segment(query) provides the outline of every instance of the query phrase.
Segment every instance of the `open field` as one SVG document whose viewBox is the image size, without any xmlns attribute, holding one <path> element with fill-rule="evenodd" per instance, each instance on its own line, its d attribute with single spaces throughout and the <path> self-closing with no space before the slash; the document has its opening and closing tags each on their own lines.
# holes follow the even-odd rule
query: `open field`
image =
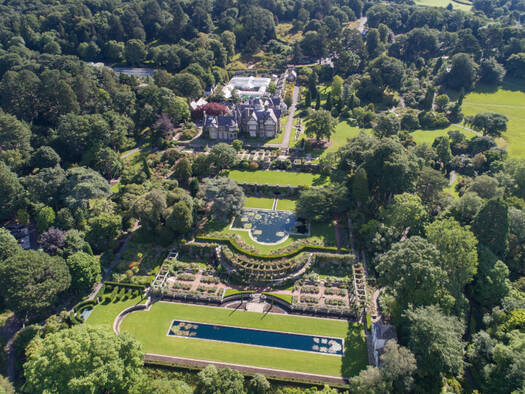
<svg viewBox="0 0 525 394">
<path fill-rule="evenodd" d="M 87 324 L 92 325 L 106 325 L 111 328 L 115 319 L 120 312 L 125 309 L 131 306 L 145 302 L 144 298 L 138 297 L 133 298 L 125 301 L 112 302 L 108 304 L 102 304 L 96 305 L 86 321 Z"/>
<path fill-rule="evenodd" d="M 453 8 L 454 9 L 469 12 L 471 11 L 471 6 L 463 4 L 458 3 L 450 0 L 415 0 L 415 3 L 418 5 L 436 7 L 441 7 L 445 8 L 446 7 L 450 4 L 452 4 Z"/>
<path fill-rule="evenodd" d="M 134 312 L 124 318 L 120 331 L 127 331 L 135 337 L 144 345 L 144 352 L 198 359 L 233 363 L 335 376 L 353 376 L 367 365 L 367 354 L 362 327 L 356 324 L 340 320 L 320 319 L 277 314 L 264 314 L 193 305 L 158 302 L 153 305 L 149 311 Z M 345 356 L 341 357 L 289 350 L 285 350 L 202 340 L 190 338 L 168 337 L 167 332 L 173 319 L 185 320 L 206 323 L 224 324 L 234 326 L 284 331 L 297 333 L 326 335 L 345 339 Z"/>
<path fill-rule="evenodd" d="M 467 95 L 464 100 L 462 108 L 465 115 L 470 116 L 483 112 L 496 112 L 506 115 L 509 119 L 507 131 L 503 133 L 503 138 L 499 139 L 498 143 L 502 146 L 506 148 L 511 157 L 525 158 L 525 89 L 518 90 L 520 84 L 509 82 L 505 82 L 502 87 L 497 90 L 493 90 L 481 88 Z"/>
<path fill-rule="evenodd" d="M 448 136 L 448 132 L 452 130 L 458 130 L 468 138 L 466 139 L 470 139 L 476 136 L 476 134 L 468 130 L 452 125 L 444 129 L 428 130 L 416 130 L 410 133 L 417 145 L 425 143 L 431 146 L 436 138 L 442 136 Z"/>
<path fill-rule="evenodd" d="M 296 202 L 295 200 L 279 199 L 278 198 L 277 205 L 277 210 L 286 210 L 293 211 L 295 210 Z"/>
<path fill-rule="evenodd" d="M 287 44 L 292 44 L 302 39 L 302 31 L 294 32 L 291 31 L 294 26 L 290 23 L 280 23 L 275 27 L 277 38 Z"/>
<path fill-rule="evenodd" d="M 247 197 L 246 197 L 245 203 L 244 204 L 244 208 L 253 208 L 268 209 L 272 209 L 273 207 L 274 199 L 270 198 Z"/>
<path fill-rule="evenodd" d="M 274 185 L 306 186 L 319 186 L 328 183 L 328 179 L 316 174 L 279 171 L 249 171 L 231 170 L 228 175 L 232 179 L 241 183 L 252 183 Z"/>
</svg>

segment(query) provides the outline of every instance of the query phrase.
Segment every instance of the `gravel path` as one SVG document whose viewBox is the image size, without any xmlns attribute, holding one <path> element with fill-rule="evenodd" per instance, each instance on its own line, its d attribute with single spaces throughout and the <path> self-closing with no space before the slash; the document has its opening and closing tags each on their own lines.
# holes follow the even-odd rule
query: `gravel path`
<svg viewBox="0 0 525 394">
<path fill-rule="evenodd" d="M 288 110 L 288 118 L 285 127 L 283 139 L 281 144 L 281 148 L 288 148 L 293 127 L 294 116 L 299 95 L 299 87 L 296 85 L 294 88 L 292 99 L 292 104 Z"/>
</svg>

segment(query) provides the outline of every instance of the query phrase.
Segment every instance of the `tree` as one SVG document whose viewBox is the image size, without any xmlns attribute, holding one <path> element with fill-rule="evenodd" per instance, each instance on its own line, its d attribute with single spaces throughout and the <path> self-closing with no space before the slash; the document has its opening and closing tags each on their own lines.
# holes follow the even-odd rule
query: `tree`
<svg viewBox="0 0 525 394">
<path fill-rule="evenodd" d="M 78 293 L 85 293 L 89 291 L 95 283 L 99 281 L 101 277 L 101 269 L 100 264 L 96 257 L 93 256 L 84 252 L 76 252 L 68 257 L 66 261 L 68 267 L 71 275 L 71 288 Z"/>
<path fill-rule="evenodd" d="M 46 232 L 42 233 L 39 239 L 39 243 L 44 251 L 49 254 L 53 256 L 61 253 L 62 249 L 65 245 L 65 232 L 57 228 L 51 227 Z"/>
<path fill-rule="evenodd" d="M 398 90 L 402 87 L 405 77 L 405 69 L 403 63 L 398 59 L 387 56 L 381 56 L 371 62 L 369 66 L 369 71 L 373 81 L 382 88 L 389 87 L 394 90 Z"/>
<path fill-rule="evenodd" d="M 30 344 L 27 350 L 27 361 L 24 365 L 24 372 L 26 380 L 26 389 L 31 392 L 67 393 L 106 392 L 130 392 L 137 383 L 142 379 L 143 373 L 142 369 L 144 356 L 141 350 L 141 345 L 126 332 L 117 336 L 105 329 L 92 327 L 88 325 L 77 325 L 70 329 L 63 330 L 48 335 L 43 339 L 37 337 Z"/>
<path fill-rule="evenodd" d="M 93 249 L 97 252 L 103 252 L 115 247 L 115 241 L 120 235 L 122 227 L 122 218 L 118 215 L 107 212 L 104 212 L 99 215 L 88 220 L 88 230 L 86 234 L 86 239 L 90 244 Z"/>
<path fill-rule="evenodd" d="M 410 392 L 413 384 L 413 376 L 417 369 L 416 360 L 411 351 L 407 348 L 399 345 L 393 340 L 389 340 L 386 344 L 381 359 L 382 366 L 381 371 L 384 378 L 386 380 L 391 384 L 395 392 Z"/>
<path fill-rule="evenodd" d="M 426 226 L 427 239 L 439 250 L 441 256 L 440 261 L 442 269 L 448 273 L 448 288 L 451 294 L 456 300 L 458 307 L 466 307 L 467 301 L 462 294 L 465 286 L 472 281 L 477 271 L 478 260 L 477 251 L 477 240 L 473 233 L 467 228 L 462 226 L 452 218 L 438 220 Z"/>
<path fill-rule="evenodd" d="M 43 168 L 34 173 L 29 175 L 21 179 L 22 184 L 26 189 L 29 197 L 32 202 L 43 203 L 53 207 L 56 207 L 60 205 L 60 190 L 62 187 L 65 180 L 65 171 L 59 166 Z"/>
<path fill-rule="evenodd" d="M 231 145 L 224 143 L 219 143 L 213 146 L 208 156 L 210 163 L 212 163 L 217 171 L 219 171 L 233 167 L 237 160 L 237 153 L 235 149 Z"/>
<path fill-rule="evenodd" d="M 180 158 L 175 164 L 173 175 L 174 179 L 175 177 L 181 185 L 188 185 L 189 180 L 192 175 L 192 169 L 189 160 L 185 158 Z"/>
<path fill-rule="evenodd" d="M 342 96 L 343 82 L 344 82 L 342 78 L 340 76 L 336 75 L 333 79 L 331 86 L 331 95 L 337 100 L 341 100 Z"/>
<path fill-rule="evenodd" d="M 132 216 L 140 220 L 141 225 L 145 230 L 154 234 L 158 234 L 164 225 L 167 209 L 167 201 L 165 192 L 157 189 L 152 189 L 151 191 L 140 197 L 135 201 L 131 209 Z"/>
<path fill-rule="evenodd" d="M 467 192 L 475 193 L 479 196 L 484 199 L 488 199 L 502 197 L 503 193 L 503 189 L 499 187 L 499 183 L 497 179 L 485 174 L 483 174 L 475 178 L 468 186 Z"/>
<path fill-rule="evenodd" d="M 352 179 L 352 196 L 357 202 L 358 206 L 362 204 L 366 204 L 369 198 L 369 192 L 368 179 L 366 171 L 364 168 L 360 167 L 356 172 Z"/>
<path fill-rule="evenodd" d="M 88 168 L 82 167 L 75 167 L 67 170 L 66 173 L 66 178 L 62 188 L 61 187 L 61 192 L 64 197 L 64 201 L 67 206 L 72 209 L 81 208 L 87 208 L 90 200 L 94 199 L 105 198 L 109 195 L 111 191 L 108 182 L 97 172 Z"/>
<path fill-rule="evenodd" d="M 128 64 L 132 66 L 138 66 L 142 64 L 147 53 L 146 50 L 145 44 L 141 41 L 137 39 L 131 39 L 126 43 L 124 51 L 124 56 Z"/>
<path fill-rule="evenodd" d="M 193 216 L 192 207 L 189 206 L 186 201 L 181 200 L 176 203 L 170 208 L 170 212 L 167 218 L 166 223 L 167 227 L 171 230 L 177 234 L 182 235 L 187 234 L 190 230 L 193 224 Z"/>
<path fill-rule="evenodd" d="M 160 379 L 151 379 L 145 378 L 139 386 L 134 388 L 136 389 L 131 393 L 150 394 L 155 394 L 159 393 L 168 394 L 193 394 L 194 392 L 190 386 L 181 380 L 167 379 L 168 378 Z"/>
<path fill-rule="evenodd" d="M 31 165 L 35 168 L 43 168 L 54 167 L 60 164 L 61 159 L 54 149 L 48 146 L 42 146 L 36 150 L 32 155 L 31 160 Z"/>
<path fill-rule="evenodd" d="M 202 96 L 204 92 L 201 84 L 198 78 L 195 75 L 185 72 L 174 75 L 171 87 L 175 92 L 179 96 L 195 99 Z"/>
<path fill-rule="evenodd" d="M 434 101 L 436 107 L 436 111 L 441 112 L 445 112 L 448 106 L 450 101 L 449 97 L 445 94 L 440 94 L 442 95 L 437 96 Z"/>
<path fill-rule="evenodd" d="M 244 376 L 239 371 L 226 368 L 218 370 L 214 365 L 209 365 L 198 373 L 198 388 L 200 393 L 207 394 L 245 393 L 244 386 Z"/>
<path fill-rule="evenodd" d="M 233 216 L 239 214 L 244 204 L 245 196 L 242 188 L 238 186 L 236 182 L 229 178 L 225 177 L 220 177 L 213 179 L 207 178 L 203 180 L 203 193 L 207 204 L 211 204 L 210 214 L 213 219 L 219 222 L 226 222 Z"/>
<path fill-rule="evenodd" d="M 390 392 L 389 389 L 388 382 L 385 381 L 380 369 L 369 365 L 366 369 L 361 371 L 358 376 L 355 376 L 351 378 L 349 383 L 350 391 L 354 393 L 371 394 L 386 394 Z"/>
<path fill-rule="evenodd" d="M 335 120 L 328 111 L 320 109 L 313 112 L 308 119 L 306 125 L 305 133 L 309 136 L 315 136 L 318 141 L 323 138 L 330 139 L 330 136 L 335 132 L 336 122 Z"/>
<path fill-rule="evenodd" d="M 47 230 L 48 230 L 50 226 L 54 223 L 55 219 L 55 214 L 52 208 L 48 206 L 43 206 L 37 213 L 35 218 L 36 226 L 39 232 L 42 233 Z"/>
<path fill-rule="evenodd" d="M 418 374 L 421 376 L 428 376 L 430 380 L 429 384 L 440 384 L 439 376 L 443 374 L 456 375 L 460 373 L 463 367 L 464 347 L 462 340 L 462 336 L 465 328 L 463 323 L 457 318 L 445 315 L 436 305 L 414 308 L 409 308 L 405 313 L 405 317 L 408 321 L 409 325 L 409 348 L 415 355 L 418 365 Z"/>
<path fill-rule="evenodd" d="M 16 210 L 21 204 L 21 200 L 20 196 L 23 195 L 23 188 L 18 179 L 17 175 L 13 172 L 0 160 L 0 220 L 5 220 L 14 216 Z"/>
<path fill-rule="evenodd" d="M 472 226 L 472 230 L 476 236 L 480 244 L 487 246 L 493 253 L 500 257 L 504 256 L 508 249 L 509 222 L 508 213 L 508 207 L 506 203 L 500 199 L 491 199 L 486 202 L 475 217 Z"/>
<path fill-rule="evenodd" d="M 465 225 L 470 224 L 477 214 L 481 208 L 483 204 L 482 200 L 476 193 L 467 192 L 462 196 L 458 199 L 454 201 L 450 209 L 452 214 L 456 220 Z"/>
<path fill-rule="evenodd" d="M 430 305 L 441 300 L 446 293 L 445 288 L 447 281 L 447 274 L 439 265 L 440 256 L 438 250 L 426 240 L 418 236 L 414 236 L 393 245 L 389 251 L 379 256 L 376 269 L 379 275 L 379 282 L 388 286 L 395 291 L 398 302 L 403 309 L 409 304 L 416 305 Z"/>
<path fill-rule="evenodd" d="M 498 64 L 497 60 L 493 57 L 481 59 L 480 66 L 480 82 L 490 85 L 497 85 L 502 82 L 506 72 L 505 68 L 499 63 Z"/>
<path fill-rule="evenodd" d="M 508 74 L 514 77 L 523 79 L 523 70 L 525 66 L 525 52 L 520 52 L 522 53 L 517 53 L 513 54 L 508 58 L 506 63 L 506 67 L 508 71 Z"/>
<path fill-rule="evenodd" d="M 262 394 L 269 393 L 271 389 L 271 386 L 269 382 L 265 376 L 261 374 L 255 374 L 250 380 L 248 384 L 249 392 L 250 393 L 258 394 Z"/>
<path fill-rule="evenodd" d="M 93 167 L 103 175 L 108 180 L 112 179 L 117 178 L 121 175 L 123 168 L 123 164 L 119 156 L 119 154 L 109 147 L 105 147 L 97 151 L 94 156 L 93 163 Z"/>
<path fill-rule="evenodd" d="M 478 270 L 473 287 L 474 291 L 473 298 L 480 304 L 488 308 L 498 304 L 510 291 L 510 284 L 508 279 L 509 271 L 506 265 L 489 249 L 483 245 L 479 245 L 479 261 Z"/>
<path fill-rule="evenodd" d="M 472 127 L 483 132 L 484 135 L 489 135 L 495 137 L 501 136 L 502 132 L 507 131 L 507 126 L 508 118 L 504 115 L 497 113 L 485 112 L 487 113 L 480 113 L 475 115 L 472 121 Z"/>
<path fill-rule="evenodd" d="M 384 212 L 385 223 L 388 225 L 396 228 L 400 234 L 406 232 L 411 235 L 422 234 L 425 223 L 430 219 L 428 213 L 423 205 L 420 197 L 416 195 L 408 193 L 395 195 L 392 203 Z"/>
<path fill-rule="evenodd" d="M 17 241 L 14 237 L 8 230 L 4 228 L 0 228 L 0 262 L 14 255 L 19 252 L 21 248 Z"/>
<path fill-rule="evenodd" d="M 66 290 L 70 284 L 70 275 L 64 260 L 59 257 L 52 257 L 41 251 L 28 250 L 19 252 L 0 263 L 0 287 L 8 307 L 20 317 L 26 318 L 36 313 L 45 312 L 57 299 L 59 294 Z"/>
<path fill-rule="evenodd" d="M 445 84 L 449 87 L 457 90 L 464 89 L 467 91 L 472 89 L 478 80 L 478 69 L 479 67 L 469 54 L 462 53 L 457 53 L 452 58 L 450 71 L 443 76 Z"/>
<path fill-rule="evenodd" d="M 436 138 L 433 143 L 432 146 L 435 150 L 439 159 L 443 166 L 447 167 L 453 157 L 451 150 L 449 138 L 444 136 Z"/>
<path fill-rule="evenodd" d="M 401 126 L 400 121 L 396 114 L 390 113 L 385 114 L 381 113 L 377 118 L 377 122 L 374 128 L 374 133 L 378 138 L 387 137 L 397 134 L 399 131 Z"/>
<path fill-rule="evenodd" d="M 32 149 L 30 144 L 31 132 L 27 124 L 21 122 L 13 115 L 7 114 L 0 110 L 0 158 L 12 168 L 16 168 L 23 164 L 29 157 L 30 152 Z"/>
</svg>

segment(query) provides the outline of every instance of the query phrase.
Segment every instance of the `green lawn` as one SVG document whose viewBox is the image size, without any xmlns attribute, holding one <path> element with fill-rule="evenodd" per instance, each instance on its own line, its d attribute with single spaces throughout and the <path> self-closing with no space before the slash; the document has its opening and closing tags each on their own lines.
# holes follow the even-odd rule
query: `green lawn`
<svg viewBox="0 0 525 394">
<path fill-rule="evenodd" d="M 330 146 L 324 151 L 322 155 L 324 155 L 330 152 L 334 152 L 338 150 L 342 146 L 346 145 L 348 139 L 356 137 L 360 132 L 371 134 L 371 129 L 362 129 L 356 126 L 352 126 L 345 121 L 343 121 L 338 123 L 336 127 L 335 132 L 331 137 L 330 142 Z"/>
<path fill-rule="evenodd" d="M 442 136 L 448 136 L 448 131 L 457 130 L 464 134 L 468 140 L 476 136 L 476 134 L 468 130 L 452 125 L 446 128 L 434 130 L 417 130 L 410 133 L 414 139 L 417 144 L 421 144 L 425 143 L 430 146 L 431 146 L 436 138 Z"/>
<path fill-rule="evenodd" d="M 253 208 L 268 209 L 272 209 L 273 207 L 274 199 L 272 198 L 266 198 L 250 197 L 246 197 L 245 203 L 244 204 L 244 208 Z"/>
<path fill-rule="evenodd" d="M 114 321 L 118 314 L 123 310 L 131 306 L 141 303 L 146 301 L 140 297 L 136 297 L 131 299 L 124 301 L 113 302 L 105 305 L 101 304 L 96 305 L 86 321 L 87 324 L 92 325 L 106 325 L 112 327 Z"/>
<path fill-rule="evenodd" d="M 444 192 L 447 193 L 455 199 L 459 199 L 459 195 L 455 188 L 455 187 L 461 178 L 461 176 L 460 174 L 456 174 L 456 178 L 454 182 L 443 189 Z"/>
<path fill-rule="evenodd" d="M 235 181 L 243 183 L 252 183 L 274 185 L 307 186 L 320 186 L 329 182 L 328 178 L 316 174 L 280 171 L 249 171 L 231 170 L 228 176 Z"/>
<path fill-rule="evenodd" d="M 515 83 L 507 82 L 496 91 L 491 91 L 487 89 L 479 89 L 475 92 L 470 93 L 465 97 L 462 108 L 465 115 L 470 116 L 483 112 L 496 112 L 506 115 L 509 119 L 507 131 L 503 133 L 503 138 L 498 141 L 501 146 L 505 147 L 511 157 L 525 158 L 525 89 L 518 90 L 519 86 Z"/>
<path fill-rule="evenodd" d="M 278 199 L 277 204 L 277 210 L 286 210 L 293 211 L 295 210 L 296 202 L 295 200 L 282 199 Z"/>
<path fill-rule="evenodd" d="M 320 319 L 278 314 L 264 314 L 193 305 L 157 302 L 147 311 L 133 312 L 122 321 L 121 330 L 129 332 L 143 344 L 145 352 L 207 360 L 234 363 L 336 376 L 352 377 L 367 365 L 366 344 L 361 326 L 341 320 Z M 294 351 L 185 338 L 166 336 L 172 319 L 177 319 L 208 323 L 225 324 L 235 326 L 331 336 L 345 338 L 345 356 L 341 357 Z"/>
<path fill-rule="evenodd" d="M 471 11 L 471 6 L 457 3 L 450 0 L 415 0 L 415 4 L 419 5 L 437 7 L 445 7 L 449 6 L 447 5 L 452 3 L 453 9 L 467 11 L 467 12 Z"/>
</svg>

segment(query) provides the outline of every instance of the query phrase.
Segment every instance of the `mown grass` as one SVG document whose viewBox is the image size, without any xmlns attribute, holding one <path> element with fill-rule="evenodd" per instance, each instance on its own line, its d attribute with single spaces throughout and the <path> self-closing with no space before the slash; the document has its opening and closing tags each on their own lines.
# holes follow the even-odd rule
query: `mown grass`
<svg viewBox="0 0 525 394">
<path fill-rule="evenodd" d="M 249 171 L 231 170 L 228 175 L 230 178 L 238 182 L 245 183 L 276 185 L 305 186 L 320 186 L 329 182 L 328 178 L 316 174 L 280 171 Z"/>
<path fill-rule="evenodd" d="M 507 131 L 503 133 L 503 138 L 498 139 L 499 145 L 506 148 L 511 157 L 521 158 L 525 158 L 525 87 L 518 83 L 511 81 L 507 81 L 498 89 L 491 89 L 483 86 L 468 94 L 464 99 L 462 108 L 463 112 L 466 116 L 472 116 L 482 112 L 496 112 L 507 116 L 509 119 L 507 126 Z"/>
<path fill-rule="evenodd" d="M 455 130 L 459 131 L 467 137 L 468 140 L 476 136 L 476 134 L 468 130 L 452 125 L 444 129 L 428 130 L 416 130 L 410 133 L 417 145 L 425 143 L 430 146 L 431 146 L 436 138 L 442 136 L 448 136 L 448 131 Z"/>
<path fill-rule="evenodd" d="M 145 352 L 207 360 L 240 364 L 336 376 L 353 376 L 367 365 L 366 345 L 361 325 L 340 320 L 320 319 L 280 314 L 264 314 L 210 307 L 158 302 L 151 307 L 150 311 L 142 311 L 134 312 L 124 318 L 120 330 L 129 332 L 143 344 Z M 167 334 L 173 319 L 177 319 L 208 323 L 222 324 L 243 327 L 283 331 L 315 335 L 322 335 L 345 338 L 345 357 L 334 356 L 303 352 L 203 340 L 168 336 Z"/>
<path fill-rule="evenodd" d="M 246 197 L 245 203 L 244 204 L 244 208 L 270 209 L 274 208 L 273 207 L 274 199 L 272 198 L 266 198 L 250 197 Z"/>
<path fill-rule="evenodd" d="M 93 310 L 87 318 L 86 323 L 90 325 L 101 325 L 108 326 L 108 328 L 112 330 L 112 326 L 115 319 L 120 312 L 125 309 L 131 306 L 145 302 L 145 300 L 141 297 L 135 297 L 124 301 L 112 302 L 108 304 L 99 304 L 95 306 Z"/>
<path fill-rule="evenodd" d="M 294 200 L 282 199 L 278 199 L 276 209 L 278 210 L 282 210 L 295 211 L 296 203 L 296 201 Z"/>
<path fill-rule="evenodd" d="M 472 7 L 469 5 L 462 4 L 449 0 L 414 0 L 417 5 L 429 6 L 434 7 L 441 7 L 445 8 L 450 4 L 452 4 L 454 10 L 460 10 L 468 12 L 470 12 Z"/>
</svg>

